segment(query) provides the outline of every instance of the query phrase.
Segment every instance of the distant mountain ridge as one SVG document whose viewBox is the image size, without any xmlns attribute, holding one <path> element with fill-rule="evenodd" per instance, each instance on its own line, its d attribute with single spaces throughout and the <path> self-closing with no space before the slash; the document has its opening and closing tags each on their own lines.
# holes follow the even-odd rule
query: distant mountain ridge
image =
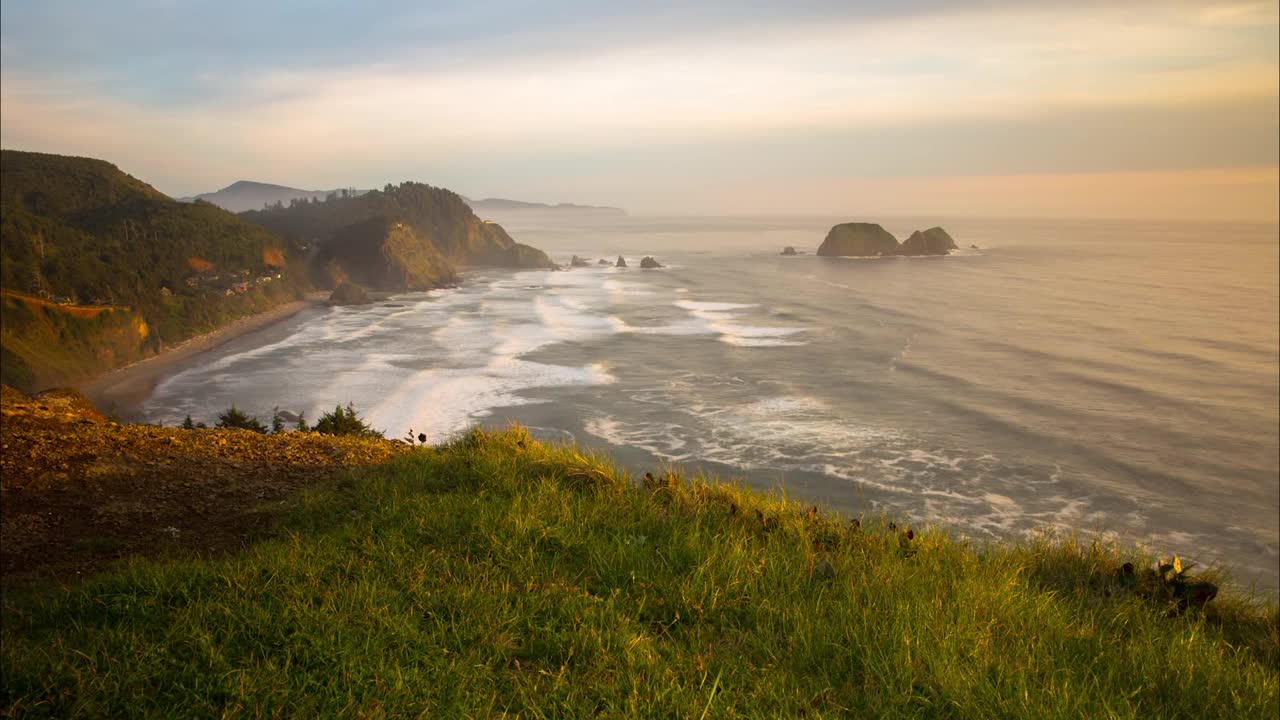
<svg viewBox="0 0 1280 720">
<path fill-rule="evenodd" d="M 287 206 L 297 200 L 309 202 L 323 201 L 331 196 L 358 196 L 370 191 L 366 189 L 346 188 L 327 190 L 308 190 L 275 184 L 244 180 L 239 180 L 220 190 L 175 199 L 183 202 L 206 201 L 235 213 L 260 210 L 269 205 L 280 203 Z M 584 214 L 627 215 L 623 208 L 565 203 L 551 204 L 499 198 L 471 199 L 461 195 L 463 201 L 476 212 L 568 212 Z"/>
<path fill-rule="evenodd" d="M 571 212 L 588 214 L 627 215 L 626 210 L 617 207 L 605 206 L 582 205 L 573 203 L 559 203 L 554 205 L 545 203 L 520 201 L 502 198 L 489 198 L 478 200 L 471 199 L 463 196 L 463 200 L 475 211 L 524 211 L 547 212 Z"/>
<path fill-rule="evenodd" d="M 202 200 L 236 213 L 252 210 L 262 210 L 265 206 L 277 203 L 288 204 L 295 200 L 319 201 L 335 194 L 360 194 L 367 191 L 350 188 L 330 190 L 307 190 L 256 181 L 240 180 L 218 191 L 177 198 L 182 203 Z"/>
</svg>

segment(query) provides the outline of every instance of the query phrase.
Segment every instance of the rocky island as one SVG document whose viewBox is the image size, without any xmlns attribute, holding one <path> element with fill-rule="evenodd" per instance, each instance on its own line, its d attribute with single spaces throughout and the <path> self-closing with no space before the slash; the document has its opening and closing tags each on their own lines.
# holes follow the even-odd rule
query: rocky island
<svg viewBox="0 0 1280 720">
<path fill-rule="evenodd" d="M 905 256 L 934 255 L 947 255 L 952 250 L 959 249 L 952 237 L 942 227 L 934 227 L 924 231 L 915 231 L 898 249 L 897 254 Z"/>
<path fill-rule="evenodd" d="M 915 231 L 907 240 L 900 244 L 895 237 L 878 224 L 862 222 L 841 223 L 831 228 L 816 255 L 831 257 L 869 257 L 947 255 L 952 250 L 957 249 L 957 245 L 948 233 L 940 227 L 934 227 L 924 231 Z"/>
</svg>

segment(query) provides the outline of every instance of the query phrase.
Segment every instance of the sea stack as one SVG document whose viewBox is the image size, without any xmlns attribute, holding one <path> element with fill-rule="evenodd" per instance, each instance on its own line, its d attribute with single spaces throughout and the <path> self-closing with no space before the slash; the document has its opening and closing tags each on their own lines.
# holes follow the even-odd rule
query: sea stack
<svg viewBox="0 0 1280 720">
<path fill-rule="evenodd" d="M 342 282 L 331 294 L 328 301 L 330 305 L 336 305 L 340 306 L 369 304 L 373 302 L 364 288 L 350 282 Z"/>
<path fill-rule="evenodd" d="M 599 260 L 598 259 L 597 264 L 602 266 L 606 266 L 610 264 L 608 260 L 603 258 Z"/>
<path fill-rule="evenodd" d="M 625 260 L 622 256 L 618 256 L 618 258 L 615 267 L 620 268 L 626 268 L 627 264 Z"/>
<path fill-rule="evenodd" d="M 645 256 L 640 263 L 640 267 L 643 269 L 653 269 L 662 268 L 663 266 L 650 256 Z"/>
<path fill-rule="evenodd" d="M 829 232 L 817 252 L 818 256 L 855 256 L 862 257 L 895 255 L 898 249 L 898 241 L 879 224 L 855 222 L 835 225 Z"/>
<path fill-rule="evenodd" d="M 570 267 L 588 267 L 590 264 L 588 260 L 581 259 L 577 255 L 573 255 L 570 262 Z"/>
<path fill-rule="evenodd" d="M 781 255 L 786 256 L 794 256 L 798 254 L 796 250 L 793 246 L 786 246 L 781 253 Z"/>
<path fill-rule="evenodd" d="M 907 256 L 940 255 L 947 255 L 950 251 L 958 248 L 952 237 L 942 227 L 934 227 L 924 231 L 915 231 L 898 249 L 897 254 Z"/>
</svg>

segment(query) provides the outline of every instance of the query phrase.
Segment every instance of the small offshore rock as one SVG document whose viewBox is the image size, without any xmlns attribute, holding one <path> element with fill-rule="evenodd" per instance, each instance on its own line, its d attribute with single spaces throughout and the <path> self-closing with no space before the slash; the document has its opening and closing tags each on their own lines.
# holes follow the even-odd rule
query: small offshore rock
<svg viewBox="0 0 1280 720">
<path fill-rule="evenodd" d="M 640 267 L 643 269 L 653 269 L 662 268 L 663 266 L 650 256 L 645 256 L 640 263 Z"/>
<path fill-rule="evenodd" d="M 622 268 L 626 268 L 627 264 L 624 258 L 620 255 L 617 259 L 615 267 Z"/>
<path fill-rule="evenodd" d="M 360 305 L 369 304 L 373 302 L 364 288 L 350 282 L 342 282 L 331 294 L 328 301 L 330 305 L 342 306 L 351 305 Z"/>
</svg>

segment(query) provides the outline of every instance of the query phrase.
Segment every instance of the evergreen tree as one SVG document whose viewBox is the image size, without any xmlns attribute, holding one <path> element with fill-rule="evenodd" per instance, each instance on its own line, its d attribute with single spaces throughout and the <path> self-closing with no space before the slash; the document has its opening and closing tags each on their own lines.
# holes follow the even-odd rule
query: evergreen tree
<svg viewBox="0 0 1280 720">
<path fill-rule="evenodd" d="M 255 417 L 249 416 L 241 411 L 233 404 L 232 407 L 220 415 L 216 427 L 221 428 L 238 428 L 252 430 L 256 432 L 266 434 L 267 428 Z"/>
<path fill-rule="evenodd" d="M 355 435 L 373 437 L 382 437 L 382 433 L 373 429 L 365 423 L 355 410 L 352 404 L 348 403 L 347 407 L 335 406 L 333 413 L 324 413 L 316 424 L 314 430 L 320 433 L 336 435 Z"/>
</svg>

